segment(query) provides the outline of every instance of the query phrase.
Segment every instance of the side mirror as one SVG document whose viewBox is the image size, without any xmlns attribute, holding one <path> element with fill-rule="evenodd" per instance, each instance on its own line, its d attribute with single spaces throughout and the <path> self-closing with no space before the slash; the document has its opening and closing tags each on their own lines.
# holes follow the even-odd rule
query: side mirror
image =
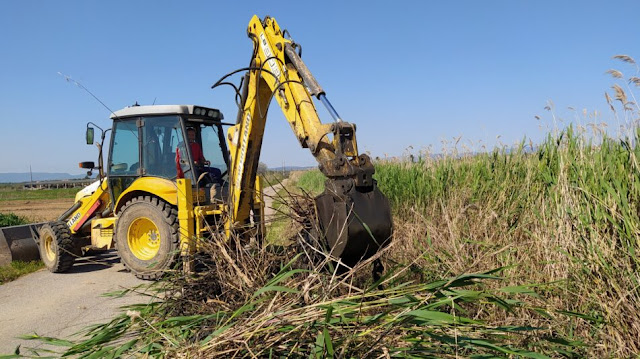
<svg viewBox="0 0 640 359">
<path fill-rule="evenodd" d="M 80 162 L 79 164 L 79 168 L 86 169 L 91 169 L 95 168 L 95 163 L 93 162 Z"/>
<path fill-rule="evenodd" d="M 88 145 L 92 145 L 94 142 L 94 128 L 90 127 L 87 127 L 86 134 L 86 142 Z"/>
</svg>

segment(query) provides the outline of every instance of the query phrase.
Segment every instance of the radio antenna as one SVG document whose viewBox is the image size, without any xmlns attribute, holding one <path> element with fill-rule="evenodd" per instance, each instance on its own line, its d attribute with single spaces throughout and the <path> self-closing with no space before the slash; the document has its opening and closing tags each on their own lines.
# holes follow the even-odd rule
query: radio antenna
<svg viewBox="0 0 640 359">
<path fill-rule="evenodd" d="M 104 107 L 112 114 L 117 118 L 119 117 L 102 101 L 83 85 L 69 76 L 67 75 L 62 74 L 61 72 L 57 72 L 59 75 L 63 77 L 66 81 L 74 84 L 78 87 L 85 91 L 97 101 Z"/>
</svg>

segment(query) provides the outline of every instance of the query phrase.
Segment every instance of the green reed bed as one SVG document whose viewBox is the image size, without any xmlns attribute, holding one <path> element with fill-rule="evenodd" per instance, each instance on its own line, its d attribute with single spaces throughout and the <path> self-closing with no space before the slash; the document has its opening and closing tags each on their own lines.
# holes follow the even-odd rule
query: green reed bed
<svg viewBox="0 0 640 359">
<path fill-rule="evenodd" d="M 506 272 L 513 283 L 537 283 L 546 304 L 557 309 L 585 313 L 585 320 L 572 320 L 556 325 L 555 330 L 566 335 L 577 334 L 586 338 L 593 346 L 590 356 L 628 357 L 639 353 L 640 323 L 640 277 L 638 256 L 640 232 L 640 168 L 638 163 L 640 130 L 633 136 L 620 138 L 587 136 L 585 132 L 570 127 L 556 135 L 549 135 L 545 141 L 534 149 L 522 145 L 514 149 L 497 149 L 490 153 L 470 155 L 421 156 L 412 161 L 398 160 L 377 161 L 375 177 L 381 189 L 390 198 L 396 223 L 396 241 L 403 242 L 395 258 L 412 259 L 415 252 L 426 251 L 424 265 L 435 273 L 457 273 L 513 266 Z M 303 175 L 299 184 L 313 183 L 322 176 L 316 171 Z M 524 315 L 520 323 L 538 323 L 535 319 Z M 322 190 L 316 186 L 306 188 L 315 193 Z"/>
</svg>

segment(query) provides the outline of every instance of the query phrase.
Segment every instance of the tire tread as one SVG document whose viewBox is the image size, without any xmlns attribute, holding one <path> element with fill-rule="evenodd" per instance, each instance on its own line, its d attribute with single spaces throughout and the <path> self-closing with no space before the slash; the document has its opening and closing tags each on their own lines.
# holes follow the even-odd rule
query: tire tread
<svg viewBox="0 0 640 359">
<path fill-rule="evenodd" d="M 135 197 L 127 201 L 118 214 L 122 215 L 128 207 L 138 203 L 146 203 L 156 207 L 163 216 L 166 224 L 170 227 L 172 246 L 174 248 L 179 248 L 179 226 L 177 210 L 175 207 L 164 201 L 152 196 L 147 195 Z M 115 247 L 123 265 L 128 270 L 132 272 L 137 278 L 145 280 L 157 280 L 164 274 L 163 269 L 167 269 L 172 267 L 176 263 L 179 256 L 174 254 L 170 261 L 161 269 L 156 271 L 148 272 L 139 272 L 129 267 L 125 262 L 119 252 L 120 250 L 117 245 L 118 241 L 115 239 Z"/>
<path fill-rule="evenodd" d="M 51 229 L 54 235 L 54 239 L 58 250 L 56 254 L 56 261 L 55 259 L 52 267 L 47 266 L 48 270 L 54 273 L 59 273 L 66 272 L 73 266 L 75 259 L 79 254 L 69 229 L 66 223 L 61 221 L 54 221 L 47 224 Z M 42 251 L 45 249 L 41 248 L 41 256 L 43 256 Z"/>
</svg>

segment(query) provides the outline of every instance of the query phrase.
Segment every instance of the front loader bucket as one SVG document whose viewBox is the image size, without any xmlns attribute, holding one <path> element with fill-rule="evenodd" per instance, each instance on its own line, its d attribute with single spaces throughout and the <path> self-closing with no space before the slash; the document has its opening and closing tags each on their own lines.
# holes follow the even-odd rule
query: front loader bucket
<svg viewBox="0 0 640 359">
<path fill-rule="evenodd" d="M 389 202 L 385 195 L 378 189 L 376 184 L 363 190 L 352 185 L 341 183 L 337 186 L 328 179 L 325 188 L 325 192 L 316 198 L 316 206 L 321 229 L 323 233 L 332 256 L 339 258 L 347 266 L 352 267 L 360 261 L 369 258 L 390 242 L 392 231 L 392 222 Z"/>
<path fill-rule="evenodd" d="M 16 226 L 4 227 L 0 228 L 0 266 L 7 265 L 16 260 L 27 261 L 36 260 L 40 259 L 38 244 L 38 230 L 45 222 L 33 224 Z"/>
</svg>

